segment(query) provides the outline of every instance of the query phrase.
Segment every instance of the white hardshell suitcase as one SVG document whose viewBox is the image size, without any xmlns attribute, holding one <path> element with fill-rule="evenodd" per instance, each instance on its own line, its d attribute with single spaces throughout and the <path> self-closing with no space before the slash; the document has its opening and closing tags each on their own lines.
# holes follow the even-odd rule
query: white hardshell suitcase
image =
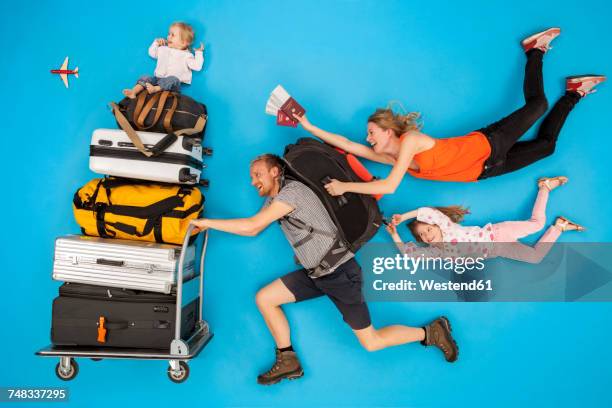
<svg viewBox="0 0 612 408">
<path fill-rule="evenodd" d="M 147 149 L 156 153 L 149 157 L 140 152 L 134 145 L 127 134 L 123 130 L 115 129 L 96 129 L 91 137 L 89 166 L 92 171 L 100 174 L 137 179 L 173 183 L 207 185 L 207 180 L 201 180 L 202 170 L 205 166 L 202 161 L 202 153 L 209 155 L 213 152 L 207 148 L 203 149 L 199 140 L 191 137 L 170 135 L 150 132 L 136 132 Z"/>
<path fill-rule="evenodd" d="M 109 239 L 87 236 L 70 235 L 56 238 L 53 270 L 53 280 L 129 289 L 149 291 L 169 294 L 177 281 L 177 270 L 181 247 L 173 245 L 114 239 Z M 189 245 L 185 255 L 183 275 L 183 281 L 185 282 L 195 277 L 195 245 Z"/>
</svg>

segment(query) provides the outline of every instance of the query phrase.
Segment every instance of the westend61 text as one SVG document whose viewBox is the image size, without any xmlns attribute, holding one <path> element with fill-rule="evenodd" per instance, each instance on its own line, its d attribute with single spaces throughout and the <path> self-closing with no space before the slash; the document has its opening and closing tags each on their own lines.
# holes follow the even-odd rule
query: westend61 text
<svg viewBox="0 0 612 408">
<path fill-rule="evenodd" d="M 433 280 L 418 280 L 417 282 L 408 280 L 402 280 L 395 282 L 385 282 L 382 280 L 376 280 L 372 282 L 374 290 L 379 291 L 415 291 L 419 290 L 424 291 L 492 291 L 493 289 L 491 280 L 474 280 L 467 282 L 454 282 L 450 281 L 444 282 L 437 282 Z"/>
</svg>

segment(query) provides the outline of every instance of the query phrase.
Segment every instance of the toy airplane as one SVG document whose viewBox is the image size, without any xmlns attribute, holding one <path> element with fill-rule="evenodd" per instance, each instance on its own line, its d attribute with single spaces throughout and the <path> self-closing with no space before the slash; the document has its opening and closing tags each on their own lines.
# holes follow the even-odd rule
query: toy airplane
<svg viewBox="0 0 612 408">
<path fill-rule="evenodd" d="M 53 74 L 59 74 L 66 88 L 70 87 L 69 86 L 68 81 L 68 75 L 71 74 L 75 75 L 75 78 L 78 78 L 78 67 L 77 67 L 73 70 L 68 69 L 68 62 L 69 58 L 67 57 L 66 57 L 60 69 L 56 69 L 49 71 Z"/>
</svg>

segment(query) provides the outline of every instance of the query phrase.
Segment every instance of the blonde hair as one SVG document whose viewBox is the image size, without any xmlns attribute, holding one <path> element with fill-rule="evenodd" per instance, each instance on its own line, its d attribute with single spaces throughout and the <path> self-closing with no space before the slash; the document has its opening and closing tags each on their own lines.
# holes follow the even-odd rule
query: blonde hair
<svg viewBox="0 0 612 408">
<path fill-rule="evenodd" d="M 278 176 L 274 178 L 279 181 L 281 184 L 284 177 L 284 167 L 282 159 L 278 155 L 268 153 L 262 154 L 256 157 L 252 160 L 250 164 L 250 168 L 252 168 L 254 164 L 261 162 L 265 164 L 268 171 L 271 171 L 274 167 L 278 168 Z"/>
<path fill-rule="evenodd" d="M 447 216 L 452 222 L 456 223 L 460 223 L 464 219 L 465 215 L 470 213 L 468 209 L 462 206 L 454 205 L 456 206 L 436 207 L 432 207 Z M 421 221 L 415 220 L 411 221 L 407 226 L 416 240 L 419 242 L 423 242 L 419 235 L 417 231 L 417 227 L 421 225 L 431 225 Z"/>
<path fill-rule="evenodd" d="M 392 129 L 394 133 L 398 137 L 409 131 L 421 129 L 421 124 L 418 119 L 420 118 L 420 113 L 416 112 L 407 112 L 401 103 L 392 100 L 386 108 L 377 108 L 375 112 L 368 117 L 368 123 L 372 122 L 384 130 Z M 400 113 L 394 112 L 393 107 L 395 106 L 399 106 Z"/>
<path fill-rule="evenodd" d="M 189 24 L 182 22 L 175 22 L 171 24 L 171 27 L 176 27 L 179 29 L 180 33 L 181 39 L 187 43 L 187 47 L 189 47 L 193 42 L 195 34 L 194 33 L 193 28 Z"/>
<path fill-rule="evenodd" d="M 277 167 L 282 172 L 284 166 L 282 160 L 279 156 L 274 154 L 266 153 L 267 154 L 262 154 L 256 157 L 251 161 L 250 165 L 251 167 L 256 163 L 263 161 L 268 169 L 269 170 L 273 168 L 273 167 Z"/>
</svg>

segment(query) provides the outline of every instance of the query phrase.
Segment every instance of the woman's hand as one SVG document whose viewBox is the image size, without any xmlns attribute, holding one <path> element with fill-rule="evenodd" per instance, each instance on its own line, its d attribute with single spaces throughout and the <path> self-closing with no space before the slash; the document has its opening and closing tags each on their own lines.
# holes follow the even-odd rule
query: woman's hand
<svg viewBox="0 0 612 408">
<path fill-rule="evenodd" d="M 199 47 L 194 49 L 195 52 L 203 52 L 205 47 L 204 48 L 204 44 L 201 42 Z"/>
<path fill-rule="evenodd" d="M 397 234 L 397 232 L 396 225 L 395 225 L 392 223 L 386 225 L 386 231 L 392 236 L 398 235 Z"/>
<path fill-rule="evenodd" d="M 156 41 L 158 46 L 162 46 L 166 45 L 166 40 L 162 38 L 158 38 L 154 41 Z"/>
<path fill-rule="evenodd" d="M 294 119 L 298 121 L 302 126 L 305 130 L 309 131 L 314 127 L 308 119 L 306 115 L 307 114 L 305 114 L 301 116 L 297 114 L 293 114 Z"/>
<path fill-rule="evenodd" d="M 346 193 L 346 183 L 341 182 L 335 179 L 332 179 L 332 181 L 324 186 L 328 193 L 333 196 L 338 196 L 343 194 Z"/>
<path fill-rule="evenodd" d="M 190 224 L 194 226 L 195 227 L 193 231 L 196 233 L 198 233 L 207 229 L 208 229 L 208 226 L 206 222 L 207 220 L 204 218 L 200 219 L 190 221 Z"/>
<path fill-rule="evenodd" d="M 393 226 L 396 226 L 400 224 L 404 221 L 403 218 L 402 214 L 394 214 L 391 219 L 391 222 Z"/>
</svg>

